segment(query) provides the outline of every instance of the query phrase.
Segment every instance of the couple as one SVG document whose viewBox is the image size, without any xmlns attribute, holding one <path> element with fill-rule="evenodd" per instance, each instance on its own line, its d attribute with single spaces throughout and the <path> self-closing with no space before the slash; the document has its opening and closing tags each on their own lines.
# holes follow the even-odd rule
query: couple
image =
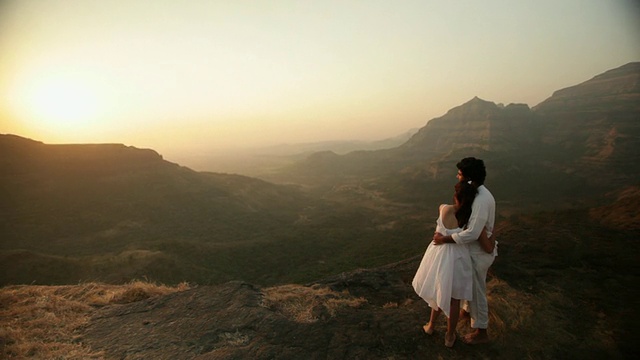
<svg viewBox="0 0 640 360">
<path fill-rule="evenodd" d="M 492 236 L 495 219 L 495 201 L 492 195 L 484 185 L 486 170 L 483 161 L 472 157 L 462 159 L 457 165 L 459 182 L 455 185 L 454 205 L 440 205 L 435 234 L 433 240 L 428 247 L 414 278 L 412 284 L 417 294 L 427 302 L 431 308 L 430 321 L 422 328 L 429 336 L 433 333 L 436 319 L 443 311 L 448 319 L 445 346 L 452 347 L 456 340 L 456 327 L 459 317 L 470 313 L 472 327 L 475 331 L 465 336 L 462 341 L 469 344 L 478 344 L 488 342 L 488 306 L 486 294 L 486 275 L 497 254 L 496 242 Z M 460 300 L 465 300 L 464 309 L 460 309 Z"/>
</svg>

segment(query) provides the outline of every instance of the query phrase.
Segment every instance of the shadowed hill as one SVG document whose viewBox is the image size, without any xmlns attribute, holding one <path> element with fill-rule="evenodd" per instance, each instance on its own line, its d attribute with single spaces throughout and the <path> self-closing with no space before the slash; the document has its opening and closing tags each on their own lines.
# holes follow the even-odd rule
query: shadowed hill
<svg viewBox="0 0 640 360">
<path fill-rule="evenodd" d="M 71 277 L 66 282 L 93 279 L 118 282 L 153 274 L 165 267 L 165 274 L 155 279 L 167 282 L 178 282 L 193 274 L 201 278 L 208 272 L 214 279 L 225 265 L 216 255 L 226 251 L 227 243 L 239 242 L 257 244 L 266 240 L 272 241 L 292 235 L 277 230 L 291 227 L 306 207 L 313 207 L 316 203 L 293 187 L 273 185 L 257 179 L 231 175 L 199 173 L 164 160 L 156 152 L 118 145 L 49 145 L 9 135 L 1 135 L 0 147 L 6 155 L 1 162 L 0 184 L 2 200 L 0 205 L 2 237 L 0 249 L 4 250 L 4 260 L 11 260 L 12 275 L 2 281 L 47 283 L 46 273 L 58 270 Z M 20 249 L 24 256 L 6 251 Z M 38 266 L 48 262 L 52 263 L 50 267 Z M 192 257 L 188 263 L 184 257 Z"/>
<path fill-rule="evenodd" d="M 588 180 L 589 185 L 597 186 L 607 191 L 637 184 L 637 180 L 640 175 L 640 124 L 638 120 L 640 113 L 640 63 L 630 63 L 618 68 L 610 70 L 578 85 L 556 91 L 553 96 L 533 108 L 539 114 L 545 119 L 542 142 L 546 152 L 553 155 L 554 167 L 562 167 L 566 171 Z"/>
<path fill-rule="evenodd" d="M 275 221 L 293 222 L 301 208 L 312 202 L 294 187 L 278 186 L 256 179 L 240 176 L 196 172 L 166 161 L 154 151 L 118 145 L 101 144 L 95 145 L 48 145 L 9 135 L 1 135 L 0 147 L 6 155 L 0 164 L 3 204 L 1 210 L 14 221 L 47 212 L 54 213 L 60 219 L 38 219 L 54 221 L 69 220 L 78 223 L 91 222 L 89 231 L 109 230 L 108 226 L 118 222 L 143 223 L 151 220 L 171 222 L 166 228 L 159 229 L 163 234 L 170 230 L 176 234 L 185 233 L 180 220 L 194 218 L 202 221 L 190 223 L 190 227 L 197 223 L 207 231 L 214 240 L 235 240 L 228 236 L 220 237 L 230 229 L 238 229 L 232 221 L 250 217 L 252 223 L 265 224 Z M 30 229 L 17 229 L 21 236 Z"/>
<path fill-rule="evenodd" d="M 178 283 L 185 280 L 207 284 L 239 279 L 265 284 L 286 281 L 304 281 L 359 266 L 377 265 L 396 260 L 412 249 L 411 243 L 423 229 L 418 218 L 397 219 L 393 204 L 380 204 L 390 208 L 389 212 L 350 204 L 338 204 L 306 194 L 300 187 L 271 184 L 262 180 L 236 175 L 196 172 L 164 160 L 154 151 L 118 145 L 50 145 L 10 135 L 0 135 L 0 149 L 4 152 L 0 164 L 0 259 L 3 269 L 0 275 L 0 284 L 12 283 L 61 284 L 95 280 L 119 284 L 139 277 L 166 283 Z M 382 253 L 376 245 L 390 242 L 397 253 Z M 360 263 L 351 261 L 354 255 L 367 253 Z M 396 232 L 379 231 L 383 226 Z M 343 250 L 335 255 L 336 247 Z"/>
<path fill-rule="evenodd" d="M 432 120 L 400 148 L 399 152 L 405 155 L 413 154 L 415 158 L 426 158 L 439 157 L 450 152 L 456 152 L 462 149 L 467 152 L 486 151 L 499 152 L 516 151 L 529 152 L 531 146 L 536 144 L 536 128 L 538 119 L 526 104 L 511 104 L 505 107 L 476 97 L 466 103 L 450 110 L 443 116 Z"/>
</svg>

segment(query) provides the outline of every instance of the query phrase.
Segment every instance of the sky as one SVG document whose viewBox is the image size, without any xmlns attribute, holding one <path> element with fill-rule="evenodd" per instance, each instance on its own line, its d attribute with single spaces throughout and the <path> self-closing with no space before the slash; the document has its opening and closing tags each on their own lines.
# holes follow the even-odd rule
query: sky
<svg viewBox="0 0 640 360">
<path fill-rule="evenodd" d="M 335 140 L 381 140 L 422 126 L 476 96 L 497 103 L 524 103 L 534 107 L 557 90 L 580 83 L 603 72 L 640 59 L 640 0 L 490 0 L 426 1 L 328 0 L 311 1 L 275 0 L 143 1 L 131 0 L 0 0 L 0 133 L 11 133 L 47 143 L 118 143 L 155 150 L 164 155 L 214 151 L 218 149 Z"/>
</svg>

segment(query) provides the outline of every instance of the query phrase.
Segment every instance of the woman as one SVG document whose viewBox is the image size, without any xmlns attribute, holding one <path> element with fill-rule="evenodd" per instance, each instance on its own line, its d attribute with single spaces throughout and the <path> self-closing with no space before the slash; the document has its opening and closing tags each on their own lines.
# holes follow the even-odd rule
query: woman
<svg viewBox="0 0 640 360">
<path fill-rule="evenodd" d="M 427 249 L 414 278 L 412 284 L 416 293 L 426 301 L 432 309 L 429 323 L 423 326 L 424 331 L 429 335 L 433 333 L 436 319 L 443 311 L 448 319 L 445 340 L 445 346 L 452 347 L 456 339 L 455 331 L 459 315 L 460 299 L 472 300 L 472 265 L 467 245 L 449 244 L 437 246 L 430 244 Z M 461 181 L 455 185 L 454 205 L 440 205 L 436 231 L 444 235 L 450 235 L 463 230 L 471 215 L 471 207 L 478 189 L 468 181 Z M 488 252 L 493 252 L 493 240 L 488 238 L 484 229 L 479 240 L 484 250 Z"/>
</svg>

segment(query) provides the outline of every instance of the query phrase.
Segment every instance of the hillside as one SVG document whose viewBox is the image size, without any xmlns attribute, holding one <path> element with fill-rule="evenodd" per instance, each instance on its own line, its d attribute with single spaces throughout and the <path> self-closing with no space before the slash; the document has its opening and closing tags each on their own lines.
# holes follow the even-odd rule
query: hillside
<svg viewBox="0 0 640 360">
<path fill-rule="evenodd" d="M 591 205 L 613 200 L 602 196 L 624 187 L 636 185 L 640 170 L 639 154 L 640 124 L 637 120 L 640 115 L 640 63 L 632 63 L 608 71 L 580 84 L 557 91 L 548 99 L 532 108 L 525 104 L 499 105 L 476 97 L 465 103 L 448 111 L 445 115 L 431 120 L 403 145 L 390 149 L 374 151 L 360 151 L 342 155 L 326 152 L 313 154 L 306 159 L 266 179 L 276 182 L 292 181 L 316 187 L 328 193 L 338 184 L 357 184 L 384 197 L 400 201 L 417 200 L 427 203 L 438 201 L 435 195 L 443 193 L 455 178 L 455 163 L 463 157 L 472 155 L 484 159 L 488 165 L 487 182 L 502 201 L 508 199 L 501 208 L 506 210 L 517 198 L 518 206 L 507 212 L 520 211 L 523 207 L 535 210 Z"/>
<path fill-rule="evenodd" d="M 298 186 L 273 184 L 245 176 L 197 172 L 167 161 L 154 151 L 115 144 L 50 145 L 12 135 L 0 135 L 0 150 L 4 155 L 0 161 L 0 259 L 3 269 L 0 275 L 0 284 L 66 284 L 84 281 L 126 282 L 138 278 L 172 284 L 186 280 L 203 284 L 212 284 L 239 279 L 265 284 L 306 281 L 359 266 L 377 266 L 397 259 L 416 249 L 411 244 L 424 227 L 420 225 L 420 215 L 401 219 L 396 219 L 395 205 L 379 201 L 377 210 L 363 206 L 339 204 L 310 195 Z M 377 229 L 393 221 L 399 226 L 394 233 Z M 377 246 L 389 243 L 396 253 L 382 253 Z M 369 254 L 358 262 L 350 261 L 358 254 Z"/>
<path fill-rule="evenodd" d="M 633 232 L 600 225 L 583 211 L 564 211 L 514 217 L 500 223 L 500 254 L 490 272 L 488 287 L 491 325 L 490 330 L 491 343 L 472 347 L 459 342 L 450 350 L 443 346 L 446 323 L 442 318 L 432 338 L 420 331 L 430 308 L 416 296 L 410 284 L 421 257 L 419 253 L 407 260 L 382 267 L 345 272 L 303 285 L 294 284 L 265 287 L 238 281 L 212 286 L 155 287 L 138 283 L 118 286 L 95 284 L 64 286 L 9 286 L 0 290 L 0 329 L 11 323 L 11 331 L 4 334 L 3 355 L 20 357 L 21 353 L 36 358 L 53 358 L 62 351 L 67 359 L 99 358 L 110 359 L 326 359 L 400 359 L 431 358 L 454 359 L 479 358 L 505 359 L 522 358 L 541 359 L 630 358 L 639 350 L 636 342 L 638 317 L 635 285 L 640 275 L 635 264 L 638 247 Z M 35 324 L 47 324 L 46 333 L 37 340 Z M 462 334 L 469 331 L 467 323 L 460 322 L 457 330 Z"/>
<path fill-rule="evenodd" d="M 189 273 L 203 271 L 176 262 L 175 254 L 189 249 L 189 241 L 202 240 L 212 247 L 222 247 L 228 241 L 260 241 L 258 231 L 273 225 L 288 225 L 296 220 L 301 207 L 310 203 L 303 195 L 293 189 L 276 186 L 251 178 L 198 173 L 163 160 L 156 152 L 118 145 L 49 145 L 4 134 L 0 139 L 0 146 L 4 154 L 1 166 L 2 201 L 0 206 L 2 237 L 0 244 L 4 264 L 10 264 L 11 274 L 4 273 L 3 282 L 67 283 L 95 279 L 119 282 L 154 272 L 140 267 L 155 267 L 177 275 L 174 279 L 159 277 L 168 282 L 180 281 Z M 58 278 L 43 279 L 42 275 L 54 270 Z M 104 278 L 101 273 L 112 273 L 111 277 Z M 207 272 L 216 273 L 214 267 Z M 178 240 L 186 240 L 178 246 Z"/>
<path fill-rule="evenodd" d="M 640 173 L 640 125 L 637 120 L 640 113 L 640 63 L 631 63 L 608 71 L 580 84 L 556 91 L 551 97 L 534 107 L 534 111 L 545 118 L 542 141 L 546 150 L 555 155 L 555 166 L 560 166 L 582 178 L 586 179 L 588 183 L 609 190 L 637 184 L 637 180 Z"/>
</svg>

